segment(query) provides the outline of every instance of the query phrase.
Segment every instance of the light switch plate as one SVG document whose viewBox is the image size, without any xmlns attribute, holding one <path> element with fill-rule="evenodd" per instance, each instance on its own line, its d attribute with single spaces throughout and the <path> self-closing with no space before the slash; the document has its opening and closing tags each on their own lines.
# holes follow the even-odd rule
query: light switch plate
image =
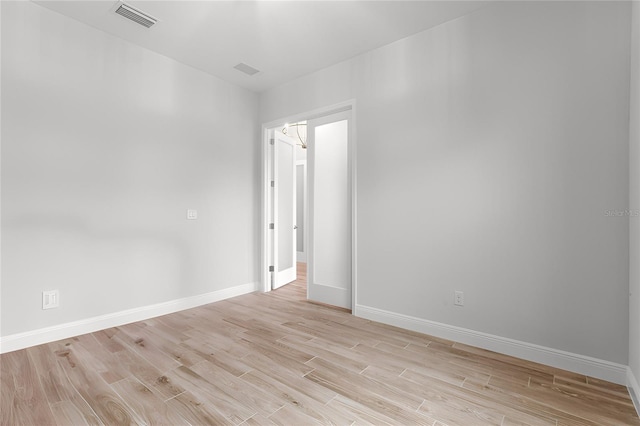
<svg viewBox="0 0 640 426">
<path fill-rule="evenodd" d="M 42 309 L 50 309 L 59 307 L 59 290 L 53 290 L 49 291 L 42 291 Z"/>
<path fill-rule="evenodd" d="M 198 213 L 196 209 L 188 209 L 187 212 L 187 219 L 190 220 L 196 220 L 198 217 Z"/>
</svg>

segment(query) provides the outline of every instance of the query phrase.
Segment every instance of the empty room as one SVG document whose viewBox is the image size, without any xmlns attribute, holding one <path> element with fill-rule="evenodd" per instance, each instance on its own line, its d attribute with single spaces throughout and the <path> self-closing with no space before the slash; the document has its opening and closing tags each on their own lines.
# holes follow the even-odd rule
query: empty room
<svg viewBox="0 0 640 426">
<path fill-rule="evenodd" d="M 9 425 L 415 425 L 448 426 L 500 425 L 607 426 L 640 424 L 640 1 L 155 1 L 4 1 L 0 1 L 0 425 Z"/>
</svg>

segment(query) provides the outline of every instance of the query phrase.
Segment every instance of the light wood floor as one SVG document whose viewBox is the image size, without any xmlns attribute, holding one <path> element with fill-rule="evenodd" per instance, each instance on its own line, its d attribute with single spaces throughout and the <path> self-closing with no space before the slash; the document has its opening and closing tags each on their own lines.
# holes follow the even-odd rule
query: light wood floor
<svg viewBox="0 0 640 426">
<path fill-rule="evenodd" d="M 247 425 L 271 424 L 292 425 L 332 424 L 461 425 L 640 425 L 625 387 L 447 341 L 353 317 L 344 311 L 306 302 L 304 270 L 299 280 L 267 295 L 255 293 L 166 316 L 1 355 L 1 425 L 165 424 L 176 425 L 242 424 Z"/>
</svg>

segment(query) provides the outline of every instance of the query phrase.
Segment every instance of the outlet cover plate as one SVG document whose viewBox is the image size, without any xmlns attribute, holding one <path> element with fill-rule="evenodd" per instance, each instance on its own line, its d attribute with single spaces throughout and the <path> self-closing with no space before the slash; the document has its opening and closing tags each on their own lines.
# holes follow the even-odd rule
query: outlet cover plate
<svg viewBox="0 0 640 426">
<path fill-rule="evenodd" d="M 455 291 L 454 302 L 455 305 L 458 306 L 464 306 L 464 293 L 461 291 Z"/>
</svg>

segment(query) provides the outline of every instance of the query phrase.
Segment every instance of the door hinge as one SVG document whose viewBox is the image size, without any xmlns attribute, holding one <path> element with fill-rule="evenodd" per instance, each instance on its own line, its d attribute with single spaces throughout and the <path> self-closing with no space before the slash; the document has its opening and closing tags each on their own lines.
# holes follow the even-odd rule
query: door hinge
<svg viewBox="0 0 640 426">
<path fill-rule="evenodd" d="M 274 223 L 270 223 L 269 225 L 269 229 L 274 229 Z"/>
<path fill-rule="evenodd" d="M 274 266 L 269 266 L 269 272 L 274 272 Z"/>
<path fill-rule="evenodd" d="M 275 187 L 275 182 L 273 179 L 271 182 L 271 187 Z"/>
<path fill-rule="evenodd" d="M 269 142 L 271 144 L 269 145 L 274 145 L 275 141 L 272 137 Z"/>
</svg>

